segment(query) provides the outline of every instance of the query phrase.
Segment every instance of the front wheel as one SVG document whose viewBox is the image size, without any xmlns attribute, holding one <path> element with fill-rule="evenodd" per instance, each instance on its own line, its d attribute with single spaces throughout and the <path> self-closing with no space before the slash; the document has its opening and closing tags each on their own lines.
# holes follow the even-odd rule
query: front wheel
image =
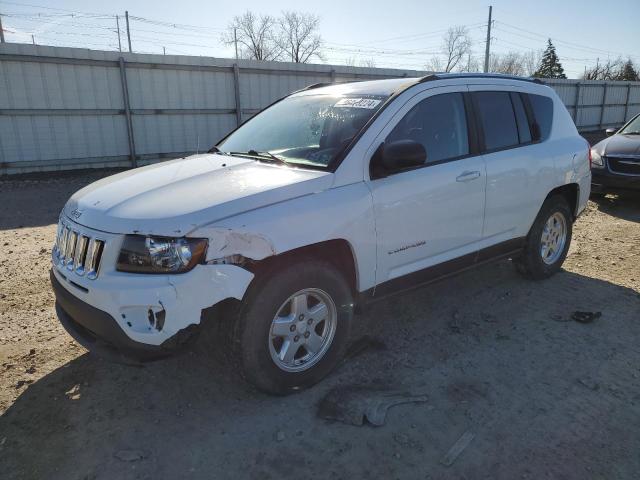
<svg viewBox="0 0 640 480">
<path fill-rule="evenodd" d="M 239 324 L 236 330 L 236 343 L 239 347 L 238 354 L 244 378 L 268 393 L 284 394 L 313 385 L 319 381 L 333 369 L 342 358 L 347 346 L 353 313 L 353 298 L 351 290 L 343 275 L 331 264 L 316 260 L 295 262 L 286 267 L 265 272 L 258 278 L 246 297 L 238 319 Z"/>
<path fill-rule="evenodd" d="M 524 251 L 521 257 L 514 260 L 517 270 L 526 277 L 534 279 L 542 279 L 547 278 L 559 271 L 568 253 L 572 234 L 572 221 L 573 217 L 566 199 L 560 195 L 554 195 L 545 201 L 527 237 Z"/>
</svg>

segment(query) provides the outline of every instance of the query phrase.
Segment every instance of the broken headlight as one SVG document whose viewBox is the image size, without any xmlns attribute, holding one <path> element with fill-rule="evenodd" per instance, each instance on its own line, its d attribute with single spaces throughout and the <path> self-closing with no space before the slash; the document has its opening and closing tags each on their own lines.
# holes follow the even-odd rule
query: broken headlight
<svg viewBox="0 0 640 480">
<path fill-rule="evenodd" d="M 183 273 L 191 270 L 198 264 L 204 262 L 207 246 L 207 239 L 159 237 L 155 236 L 127 235 L 120 251 L 116 267 L 117 271 L 141 273 Z"/>
</svg>

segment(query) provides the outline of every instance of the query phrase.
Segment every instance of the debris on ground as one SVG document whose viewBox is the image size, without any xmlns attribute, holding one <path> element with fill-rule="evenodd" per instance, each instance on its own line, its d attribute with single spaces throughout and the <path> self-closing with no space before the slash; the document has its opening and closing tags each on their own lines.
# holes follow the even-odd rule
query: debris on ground
<svg viewBox="0 0 640 480">
<path fill-rule="evenodd" d="M 15 386 L 16 389 L 18 389 L 25 385 L 29 385 L 29 384 L 33 383 L 33 380 L 18 380 Z"/>
<path fill-rule="evenodd" d="M 497 318 L 492 314 L 484 312 L 481 312 L 480 315 L 481 319 L 486 322 L 489 323 L 495 323 L 497 322 Z"/>
<path fill-rule="evenodd" d="M 470 431 L 466 431 L 453 445 L 449 450 L 445 456 L 441 461 L 442 464 L 446 466 L 451 466 L 459 456 L 475 437 L 475 434 Z"/>
<path fill-rule="evenodd" d="M 80 390 L 80 386 L 81 385 L 77 384 L 72 387 L 72 388 L 65 392 L 65 395 L 71 400 L 76 400 L 80 399 L 81 395 Z"/>
<path fill-rule="evenodd" d="M 279 430 L 278 430 L 276 434 L 276 440 L 279 442 L 283 441 L 285 438 L 285 434 L 283 431 Z"/>
<path fill-rule="evenodd" d="M 145 453 L 139 450 L 118 450 L 114 455 L 114 457 L 124 462 L 133 462 L 141 460 L 146 457 Z"/>
<path fill-rule="evenodd" d="M 591 323 L 596 319 L 601 317 L 601 312 L 592 312 L 580 311 L 576 311 L 572 313 L 571 318 L 577 322 L 586 324 Z"/>
<path fill-rule="evenodd" d="M 388 389 L 383 387 L 348 386 L 334 388 L 324 397 L 319 406 L 318 414 L 320 418 L 339 421 L 348 424 L 359 426 L 363 425 L 366 420 L 373 425 L 380 426 L 385 422 L 387 410 L 394 406 L 406 403 L 425 403 L 428 399 L 426 395 L 413 394 L 405 391 Z"/>
<path fill-rule="evenodd" d="M 578 383 L 579 383 L 584 386 L 591 390 L 595 391 L 599 389 L 599 384 L 592 379 L 590 378 L 585 378 L 587 377 L 578 379 Z"/>
</svg>

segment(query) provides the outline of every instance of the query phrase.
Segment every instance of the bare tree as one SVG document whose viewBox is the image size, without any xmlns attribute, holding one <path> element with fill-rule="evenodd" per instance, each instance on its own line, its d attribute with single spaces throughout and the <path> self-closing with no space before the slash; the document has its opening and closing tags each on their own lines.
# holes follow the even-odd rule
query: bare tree
<svg viewBox="0 0 640 480">
<path fill-rule="evenodd" d="M 442 61 L 439 56 L 433 56 L 427 63 L 425 66 L 425 69 L 432 72 L 441 72 L 445 69 L 444 68 Z"/>
<path fill-rule="evenodd" d="M 461 62 L 458 71 L 467 73 L 474 72 L 481 72 L 480 62 L 477 57 L 472 54 L 472 52 L 468 52 L 463 62 Z"/>
<path fill-rule="evenodd" d="M 360 66 L 362 67 L 375 68 L 377 65 L 377 63 L 375 59 L 373 58 L 369 58 L 365 59 L 362 59 L 360 62 Z"/>
<path fill-rule="evenodd" d="M 524 61 L 522 56 L 516 52 L 509 52 L 504 54 L 491 54 L 489 62 L 489 69 L 491 72 L 512 75 L 523 76 L 525 73 Z"/>
<path fill-rule="evenodd" d="M 314 57 L 322 60 L 323 58 L 321 53 L 322 41 L 321 37 L 318 33 L 320 18 L 316 15 L 303 13 L 292 11 L 285 11 L 277 21 L 279 30 L 276 41 L 281 50 L 291 62 L 300 63 L 306 63 Z"/>
<path fill-rule="evenodd" d="M 444 67 L 444 72 L 450 72 L 455 69 L 459 63 L 466 55 L 471 53 L 471 49 L 472 43 L 467 30 L 466 26 L 456 26 L 449 28 L 443 38 L 442 52 L 446 60 Z"/>
<path fill-rule="evenodd" d="M 522 54 L 523 67 L 525 76 L 532 76 L 537 70 L 541 62 L 542 58 L 542 51 L 531 50 Z"/>
<path fill-rule="evenodd" d="M 537 70 L 540 63 L 541 52 L 532 50 L 527 52 L 521 53 L 515 51 L 511 51 L 503 54 L 491 54 L 489 62 L 489 72 L 500 73 L 509 75 L 524 76 L 532 76 Z"/>
<path fill-rule="evenodd" d="M 248 11 L 240 16 L 235 16 L 233 20 L 222 35 L 222 42 L 227 45 L 233 45 L 235 40 L 234 37 L 234 29 L 239 47 L 239 54 L 241 58 L 246 58 L 265 61 L 272 60 L 277 60 L 281 54 L 281 49 L 276 41 L 275 26 L 276 28 L 276 21 L 273 17 L 266 15 L 262 15 L 258 16 L 252 12 Z"/>
<path fill-rule="evenodd" d="M 621 58 L 614 60 L 608 59 L 606 63 L 601 64 L 598 58 L 596 64 L 596 65 L 587 70 L 586 69 L 582 79 L 589 80 L 615 80 L 618 78 L 619 74 L 625 63 Z"/>
<path fill-rule="evenodd" d="M 357 58 L 354 56 L 350 56 L 346 58 L 345 58 L 343 62 L 346 66 L 354 67 L 357 66 Z"/>
</svg>

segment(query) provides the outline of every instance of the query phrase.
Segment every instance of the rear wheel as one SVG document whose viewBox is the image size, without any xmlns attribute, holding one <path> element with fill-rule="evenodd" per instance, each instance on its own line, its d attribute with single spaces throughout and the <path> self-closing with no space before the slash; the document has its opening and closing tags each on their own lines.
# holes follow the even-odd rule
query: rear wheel
<svg viewBox="0 0 640 480">
<path fill-rule="evenodd" d="M 527 237 L 524 251 L 522 256 L 514 260 L 517 270 L 526 277 L 534 279 L 542 279 L 547 278 L 559 271 L 567 255 L 571 241 L 573 216 L 565 198 L 560 195 L 554 195 L 545 201 Z"/>
<path fill-rule="evenodd" d="M 246 296 L 237 319 L 234 344 L 238 346 L 236 354 L 244 377 L 263 391 L 276 394 L 286 394 L 315 384 L 330 372 L 342 358 L 348 342 L 353 312 L 353 298 L 351 290 L 343 275 L 331 264 L 316 260 L 309 260 L 295 263 L 284 268 L 262 273 Z"/>
</svg>

